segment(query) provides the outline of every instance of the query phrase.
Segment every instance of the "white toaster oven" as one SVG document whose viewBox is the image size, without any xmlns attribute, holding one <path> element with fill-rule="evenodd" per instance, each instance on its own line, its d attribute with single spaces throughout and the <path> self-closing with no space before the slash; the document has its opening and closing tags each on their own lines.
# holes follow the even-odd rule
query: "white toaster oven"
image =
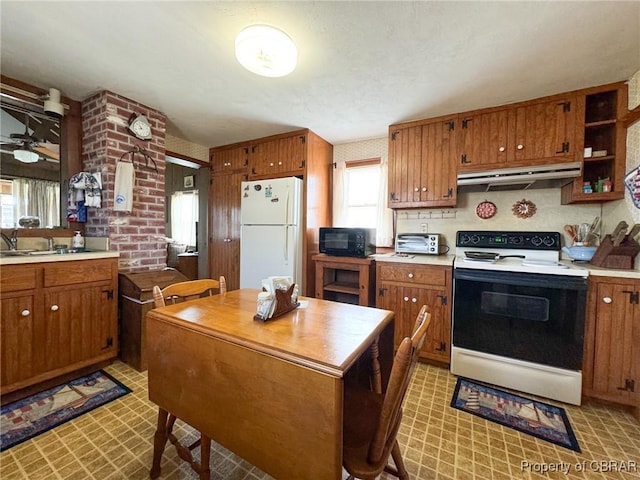
<svg viewBox="0 0 640 480">
<path fill-rule="evenodd" d="M 440 234 L 416 233 L 403 233 L 396 235 L 395 248 L 396 253 L 430 254 L 437 255 L 439 254 L 440 242 Z"/>
</svg>

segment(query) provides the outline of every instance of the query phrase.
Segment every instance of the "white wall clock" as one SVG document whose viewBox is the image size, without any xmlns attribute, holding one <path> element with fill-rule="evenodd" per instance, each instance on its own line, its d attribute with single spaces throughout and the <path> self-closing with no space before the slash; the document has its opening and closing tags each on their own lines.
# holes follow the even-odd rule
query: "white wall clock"
<svg viewBox="0 0 640 480">
<path fill-rule="evenodd" d="M 137 138 L 141 140 L 148 140 L 152 138 L 151 131 L 151 126 L 148 120 L 144 115 L 136 114 L 134 113 L 130 118 L 128 124 L 128 128 L 129 132 Z"/>
</svg>

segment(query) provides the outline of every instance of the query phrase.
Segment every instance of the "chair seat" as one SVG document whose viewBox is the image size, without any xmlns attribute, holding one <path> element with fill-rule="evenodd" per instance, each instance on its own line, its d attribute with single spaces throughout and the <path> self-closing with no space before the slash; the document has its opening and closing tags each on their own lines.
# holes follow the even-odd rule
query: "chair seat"
<svg viewBox="0 0 640 480">
<path fill-rule="evenodd" d="M 384 399 L 384 395 L 369 390 L 358 388 L 346 388 L 345 395 L 343 430 L 343 464 L 347 470 L 358 478 L 367 480 L 376 478 L 379 474 L 372 474 L 371 472 L 383 470 L 395 441 L 396 435 L 400 425 L 402 416 L 401 410 L 394 425 L 389 426 L 392 431 L 389 437 L 390 441 L 385 445 L 384 452 L 377 463 L 370 463 L 368 459 L 370 443 L 378 426 Z"/>
</svg>

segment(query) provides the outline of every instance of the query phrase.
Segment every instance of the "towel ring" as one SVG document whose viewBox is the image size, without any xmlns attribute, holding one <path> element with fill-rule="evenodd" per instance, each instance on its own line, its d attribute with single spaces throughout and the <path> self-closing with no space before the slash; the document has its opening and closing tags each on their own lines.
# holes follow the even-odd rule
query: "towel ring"
<svg viewBox="0 0 640 480">
<path fill-rule="evenodd" d="M 134 160 L 136 154 L 141 154 L 145 160 L 144 167 L 154 171 L 158 173 L 157 165 L 154 159 L 147 153 L 145 149 L 138 146 L 134 146 L 132 150 L 126 152 L 120 157 L 119 161 L 127 161 L 133 164 Z M 128 155 L 132 156 L 128 161 L 124 158 Z"/>
</svg>

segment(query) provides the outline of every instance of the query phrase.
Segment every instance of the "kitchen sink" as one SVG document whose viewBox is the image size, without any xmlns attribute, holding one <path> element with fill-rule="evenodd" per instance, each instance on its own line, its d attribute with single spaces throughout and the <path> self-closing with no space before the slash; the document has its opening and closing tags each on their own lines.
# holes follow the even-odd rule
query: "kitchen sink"
<svg viewBox="0 0 640 480">
<path fill-rule="evenodd" d="M 66 254 L 85 253 L 89 252 L 93 252 L 93 250 L 85 249 L 62 249 L 45 251 L 25 249 L 18 250 L 0 250 L 0 257 L 29 256 L 51 255 Z"/>
<path fill-rule="evenodd" d="M 0 257 L 17 256 L 25 256 L 35 252 L 35 250 L 23 249 L 19 250 L 17 249 L 15 250 L 0 250 Z"/>
</svg>

